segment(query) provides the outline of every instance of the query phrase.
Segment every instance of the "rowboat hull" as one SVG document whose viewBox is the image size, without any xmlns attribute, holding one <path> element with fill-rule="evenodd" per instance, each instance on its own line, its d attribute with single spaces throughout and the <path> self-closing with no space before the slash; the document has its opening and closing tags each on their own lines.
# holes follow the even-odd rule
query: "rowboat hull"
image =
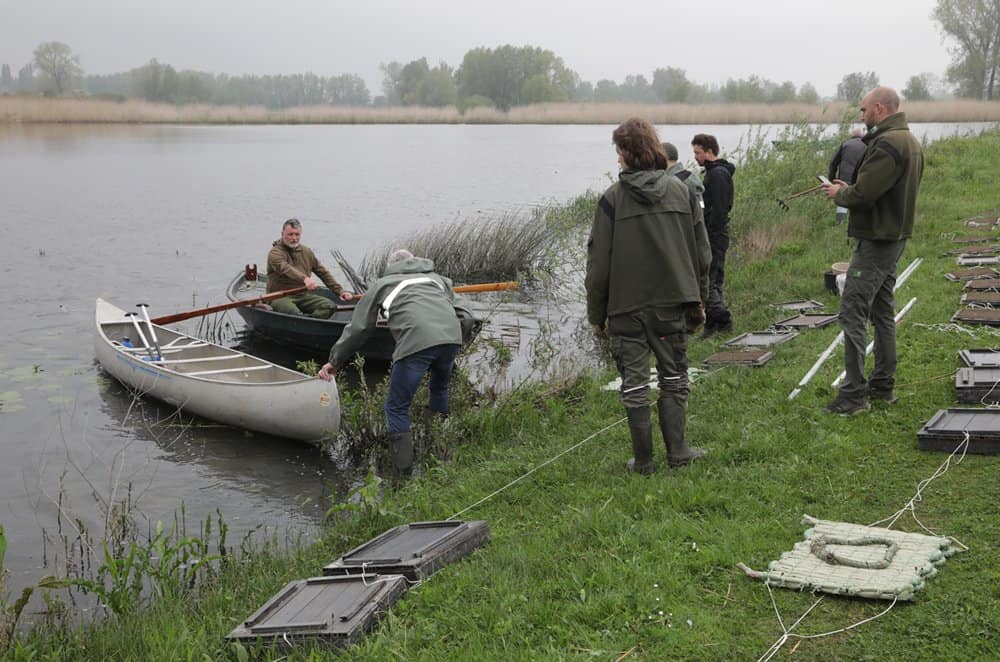
<svg viewBox="0 0 1000 662">
<path fill-rule="evenodd" d="M 249 329 L 273 342 L 308 350 L 317 354 L 326 355 L 339 338 L 350 321 L 353 313 L 353 307 L 347 305 L 345 310 L 339 310 L 329 319 L 320 319 L 302 315 L 285 314 L 262 307 L 247 305 L 236 309 Z M 395 342 L 387 326 L 379 325 L 358 352 L 368 360 L 390 361 L 395 347 Z M 242 272 L 229 285 L 226 296 L 232 301 L 256 298 L 266 293 L 266 283 L 262 280 L 248 280 Z M 329 289 L 320 287 L 312 292 L 326 297 L 335 303 L 340 303 Z"/>
<path fill-rule="evenodd" d="M 165 327 L 152 325 L 157 342 L 153 342 L 149 326 L 140 321 L 138 330 L 121 309 L 101 299 L 97 299 L 95 316 L 95 354 L 103 369 L 126 386 L 190 413 L 226 424 L 271 435 L 320 444 L 331 443 L 338 433 L 340 420 L 339 398 L 335 381 L 326 382 L 247 354 L 186 335 Z M 140 337 L 139 331 L 151 347 L 147 348 Z"/>
</svg>

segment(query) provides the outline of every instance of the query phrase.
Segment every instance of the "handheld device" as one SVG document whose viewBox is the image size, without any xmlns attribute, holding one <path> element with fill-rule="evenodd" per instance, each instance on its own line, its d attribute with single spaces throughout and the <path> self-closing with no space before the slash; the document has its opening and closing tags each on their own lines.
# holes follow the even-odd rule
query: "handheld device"
<svg viewBox="0 0 1000 662">
<path fill-rule="evenodd" d="M 822 184 L 827 185 L 831 184 L 831 182 L 826 176 L 820 175 L 816 175 L 817 178 Z"/>
</svg>

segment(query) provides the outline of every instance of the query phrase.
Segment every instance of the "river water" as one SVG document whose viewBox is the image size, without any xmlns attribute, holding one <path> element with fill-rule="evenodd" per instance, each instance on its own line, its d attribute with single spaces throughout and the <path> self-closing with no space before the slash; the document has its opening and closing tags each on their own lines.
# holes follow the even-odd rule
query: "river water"
<svg viewBox="0 0 1000 662">
<path fill-rule="evenodd" d="M 261 264 L 284 219 L 296 215 L 303 223 L 303 240 L 330 267 L 329 249 L 338 248 L 354 265 L 370 249 L 413 231 L 445 222 L 516 214 L 606 187 L 617 169 L 610 126 L 336 126 L 200 126 L 0 127 L 0 264 L 7 280 L 0 294 L 0 517 L 9 543 L 5 564 L 11 573 L 7 588 L 12 593 L 67 563 L 64 541 L 87 531 L 98 541 L 104 533 L 107 504 L 128 501 L 143 530 L 161 519 L 169 525 L 183 505 L 190 533 L 218 510 L 230 527 L 230 544 L 253 530 L 310 538 L 334 494 L 343 495 L 356 479 L 354 471 L 317 450 L 296 443 L 168 418 L 171 411 L 134 399 L 100 370 L 93 353 L 94 300 L 101 296 L 124 308 L 147 301 L 153 316 L 224 302 L 225 285 L 246 262 Z M 700 130 L 716 134 L 725 152 L 747 135 L 748 126 L 674 126 L 661 128 L 661 138 L 675 142 L 689 160 L 689 138 Z M 930 138 L 983 128 L 979 125 L 916 125 L 915 132 Z M 514 333 L 531 333 L 530 307 L 521 304 L 527 323 Z"/>
</svg>

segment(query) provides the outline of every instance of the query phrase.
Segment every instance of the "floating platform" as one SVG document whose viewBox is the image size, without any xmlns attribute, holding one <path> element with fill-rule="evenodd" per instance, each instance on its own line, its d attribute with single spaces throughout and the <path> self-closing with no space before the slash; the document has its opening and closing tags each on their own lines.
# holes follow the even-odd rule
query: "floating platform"
<svg viewBox="0 0 1000 662">
<path fill-rule="evenodd" d="M 981 278 L 996 278 L 1000 273 L 995 268 L 985 267 L 976 267 L 968 269 L 953 271 L 945 274 L 945 277 L 954 281 L 966 281 Z"/>
<path fill-rule="evenodd" d="M 772 304 L 773 307 L 784 310 L 802 312 L 808 310 L 824 309 L 824 304 L 814 300 L 794 300 L 776 304 Z"/>
<path fill-rule="evenodd" d="M 956 261 L 959 266 L 991 265 L 1000 263 L 1000 258 L 996 255 L 963 255 L 956 258 Z"/>
<path fill-rule="evenodd" d="M 1000 291 L 1000 278 L 980 278 L 970 280 L 965 283 L 964 289 L 971 291 Z"/>
<path fill-rule="evenodd" d="M 937 412 L 923 427 L 917 434 L 919 447 L 924 450 L 952 452 L 968 437 L 967 453 L 988 454 L 1000 454 L 1000 409 L 990 408 L 950 408 Z"/>
<path fill-rule="evenodd" d="M 788 328 L 797 328 L 814 329 L 824 327 L 836 321 L 839 315 L 835 313 L 831 314 L 821 313 L 802 313 L 798 315 L 775 323 L 775 327 Z"/>
<path fill-rule="evenodd" d="M 709 365 L 742 365 L 758 367 L 763 365 L 773 358 L 773 352 L 765 350 L 745 350 L 741 351 L 723 351 L 712 354 L 705 358 L 704 362 Z"/>
<path fill-rule="evenodd" d="M 764 331 L 752 332 L 742 334 L 724 343 L 723 346 L 734 347 L 766 347 L 771 346 L 785 342 L 797 336 L 798 332 L 792 329 L 772 329 Z"/>
<path fill-rule="evenodd" d="M 1000 367 L 1000 349 L 991 349 L 968 349 L 959 351 L 959 357 L 967 367 Z"/>
<path fill-rule="evenodd" d="M 995 404 L 1000 403 L 1000 367 L 966 367 L 958 369 L 955 382 L 957 401 L 964 404 Z"/>
<path fill-rule="evenodd" d="M 951 243 L 960 244 L 964 244 L 983 243 L 994 240 L 994 237 L 990 235 L 977 235 L 973 236 L 967 236 L 954 238 Z"/>
<path fill-rule="evenodd" d="M 363 576 L 319 577 L 293 581 L 287 585 L 226 637 L 230 641 L 253 642 L 261 640 L 286 649 L 305 643 L 317 643 L 333 648 L 343 648 L 356 642 L 364 632 L 372 628 L 383 613 L 405 593 L 407 586 L 406 579 L 401 575 L 379 576 Z"/>
<path fill-rule="evenodd" d="M 969 291 L 962 295 L 961 302 L 965 304 L 979 304 L 991 307 L 1000 303 L 1000 292 L 992 291 Z"/>
<path fill-rule="evenodd" d="M 953 316 L 951 321 L 972 324 L 977 324 L 995 326 L 1000 325 L 1000 310 L 991 308 L 963 308 L 956 312 Z"/>
<path fill-rule="evenodd" d="M 395 527 L 350 551 L 323 568 L 324 575 L 400 574 L 413 581 L 425 579 L 445 565 L 460 559 L 478 547 L 489 541 L 489 530 L 485 520 L 466 521 L 438 521 L 411 523 Z"/>
</svg>

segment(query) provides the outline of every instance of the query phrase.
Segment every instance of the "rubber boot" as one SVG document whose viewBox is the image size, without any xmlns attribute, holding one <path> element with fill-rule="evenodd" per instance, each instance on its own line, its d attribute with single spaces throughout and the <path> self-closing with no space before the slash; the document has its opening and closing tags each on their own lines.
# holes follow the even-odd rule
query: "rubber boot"
<svg viewBox="0 0 1000 662">
<path fill-rule="evenodd" d="M 430 430 L 433 425 L 435 420 L 441 420 L 442 422 L 448 418 L 448 413 L 435 411 L 425 406 L 422 411 L 421 419 L 425 429 Z"/>
<path fill-rule="evenodd" d="M 407 477 L 411 475 L 413 462 L 413 438 L 411 430 L 406 432 L 390 433 L 389 438 L 389 454 L 393 469 L 396 475 L 402 477 Z"/>
<path fill-rule="evenodd" d="M 652 430 L 649 406 L 639 408 L 626 408 L 633 450 L 633 457 L 626 464 L 627 471 L 644 475 L 652 474 L 656 469 L 652 459 Z"/>
<path fill-rule="evenodd" d="M 685 439 L 685 421 L 686 407 L 682 404 L 665 397 L 657 402 L 660 426 L 667 452 L 668 466 L 673 468 L 686 466 L 694 460 L 706 455 L 707 451 L 700 448 L 689 447 Z"/>
</svg>

